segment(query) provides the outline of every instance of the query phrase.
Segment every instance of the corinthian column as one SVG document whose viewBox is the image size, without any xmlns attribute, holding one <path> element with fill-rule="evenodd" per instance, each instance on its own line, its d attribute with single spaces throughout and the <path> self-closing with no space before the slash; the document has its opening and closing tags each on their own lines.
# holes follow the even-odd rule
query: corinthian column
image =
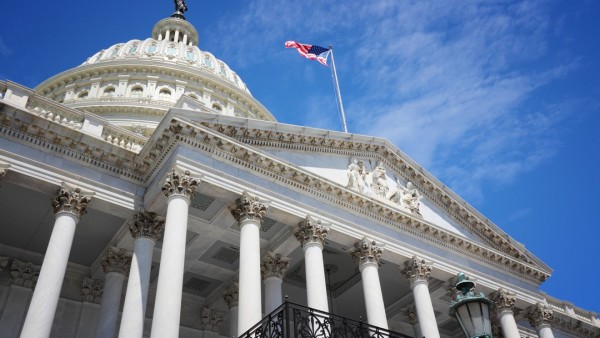
<svg viewBox="0 0 600 338">
<path fill-rule="evenodd" d="M 497 313 L 497 317 L 501 327 L 504 338 L 520 338 L 520 334 L 513 314 L 516 298 L 516 294 L 503 289 L 500 289 L 491 296 L 494 303 L 495 310 Z"/>
<path fill-rule="evenodd" d="M 368 324 L 382 328 L 388 329 L 388 325 L 387 320 L 378 271 L 380 260 L 383 250 L 383 245 L 364 237 L 363 239 L 355 243 L 355 249 L 352 253 L 352 256 L 357 263 L 361 273 Z"/>
<path fill-rule="evenodd" d="M 423 337 L 420 333 L 420 329 L 417 316 L 415 304 L 411 302 L 404 310 L 404 315 L 408 322 L 409 322 L 413 329 L 414 335 L 415 338 L 419 338 Z"/>
<path fill-rule="evenodd" d="M 189 206 L 199 183 L 200 179 L 191 177 L 189 171 L 182 173 L 173 168 L 166 176 L 164 185 L 162 189 L 168 199 L 168 203 L 158 281 L 151 333 L 151 338 L 177 337 L 179 333 L 185 254 L 188 213 Z"/>
<path fill-rule="evenodd" d="M 164 228 L 164 221 L 159 219 L 155 213 L 149 212 L 140 212 L 134 216 L 133 220 L 129 225 L 129 229 L 131 234 L 134 239 L 134 249 L 124 305 L 122 318 L 119 333 L 119 337 L 128 338 L 141 338 L 143 334 L 144 323 L 148 292 L 153 250 L 156 242 L 160 237 Z"/>
<path fill-rule="evenodd" d="M 264 282 L 265 290 L 265 314 L 269 314 L 282 304 L 282 279 L 289 265 L 290 258 L 268 251 L 264 257 L 261 266 L 261 271 Z"/>
<path fill-rule="evenodd" d="M 261 301 L 260 238 L 260 227 L 263 217 L 268 207 L 260 201 L 258 197 L 252 196 L 246 192 L 243 192 L 241 197 L 236 200 L 235 204 L 229 208 L 233 216 L 238 222 L 240 229 L 240 250 L 239 291 L 238 324 L 238 336 L 245 332 L 262 319 Z"/>
<path fill-rule="evenodd" d="M 87 205 L 91 199 L 91 195 L 84 194 L 79 187 L 72 189 L 64 185 L 58 191 L 56 198 L 51 202 L 55 213 L 55 222 L 34 293 L 28 311 L 22 331 L 21 337 L 31 338 L 38 337 L 49 337 L 51 330 L 72 244 L 76 225 L 85 212 Z"/>
<path fill-rule="evenodd" d="M 430 263 L 415 256 L 410 260 L 405 263 L 405 267 L 402 271 L 403 276 L 408 279 L 412 290 L 421 333 L 424 337 L 431 338 L 440 338 L 432 303 L 428 288 L 428 283 L 431 272 L 431 263 Z"/>
<path fill-rule="evenodd" d="M 317 220 L 308 215 L 294 230 L 294 235 L 301 244 L 305 255 L 305 266 L 307 297 L 307 303 L 309 307 L 325 312 L 329 312 L 328 305 L 323 256 L 322 253 L 324 241 L 329 231 L 329 227 L 322 224 L 320 220 Z"/>
<path fill-rule="evenodd" d="M 529 321 L 531 325 L 535 328 L 538 333 L 539 338 L 554 338 L 553 331 L 552 333 L 551 325 L 553 318 L 553 312 L 551 308 L 546 304 L 541 303 L 537 303 L 536 305 L 529 307 L 527 312 L 526 317 Z"/>
<path fill-rule="evenodd" d="M 4 304 L 4 309 L 1 314 L 0 319 L 0 335 L 8 337 L 17 337 L 21 329 L 21 325 L 27 310 L 27 306 L 33 292 L 32 289 L 34 288 L 40 272 L 40 267 L 30 262 L 25 262 L 14 259 L 10 267 L 10 286 L 7 297 Z M 0 266 L 4 266 L 8 265 L 8 259 L 2 256 L 2 262 Z"/>
<path fill-rule="evenodd" d="M 222 292 L 222 295 L 230 311 L 229 316 L 230 327 L 229 336 L 233 337 L 237 336 L 238 312 L 238 305 L 239 295 L 238 290 L 239 290 L 237 282 L 233 282 L 229 287 Z"/>
<path fill-rule="evenodd" d="M 117 323 L 123 285 L 126 275 L 129 271 L 131 262 L 131 256 L 125 249 L 110 248 L 101 263 L 105 274 L 105 278 L 103 291 L 100 306 L 100 311 L 95 338 L 113 338 L 116 333 Z"/>
</svg>

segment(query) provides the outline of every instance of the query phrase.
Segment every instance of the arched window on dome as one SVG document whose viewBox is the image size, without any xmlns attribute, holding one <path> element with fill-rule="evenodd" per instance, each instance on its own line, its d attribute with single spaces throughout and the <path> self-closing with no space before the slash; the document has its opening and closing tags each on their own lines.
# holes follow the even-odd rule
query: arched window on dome
<svg viewBox="0 0 600 338">
<path fill-rule="evenodd" d="M 177 47 L 176 49 L 175 45 L 170 45 L 167 47 L 166 54 L 170 56 L 175 56 L 177 53 Z"/>
<path fill-rule="evenodd" d="M 85 90 L 80 93 L 79 93 L 77 97 L 79 98 L 77 99 L 86 99 L 88 96 L 88 92 L 89 91 Z"/>
<path fill-rule="evenodd" d="M 220 63 L 219 66 L 220 74 L 225 77 L 227 76 L 226 71 L 226 69 L 223 63 Z"/>
<path fill-rule="evenodd" d="M 138 44 L 135 44 L 131 45 L 128 51 L 128 54 L 131 55 L 137 54 L 136 53 L 137 51 L 139 46 Z"/>
<path fill-rule="evenodd" d="M 220 105 L 216 103 L 215 102 L 212 106 L 212 109 L 217 110 L 215 111 L 221 112 L 222 110 L 222 109 L 221 105 Z"/>
<path fill-rule="evenodd" d="M 148 54 L 155 54 L 157 50 L 157 46 L 156 44 L 152 44 L 148 46 L 146 50 Z"/>
<path fill-rule="evenodd" d="M 196 61 L 197 57 L 193 50 L 189 49 L 186 52 L 186 59 L 189 61 Z"/>
<path fill-rule="evenodd" d="M 115 93 L 115 87 L 111 86 L 107 87 L 106 87 L 103 92 L 103 96 L 112 97 Z"/>
<path fill-rule="evenodd" d="M 118 46 L 114 48 L 110 56 L 111 58 L 116 57 L 120 50 L 120 47 Z"/>
<path fill-rule="evenodd" d="M 160 90 L 159 93 L 158 98 L 159 96 L 159 100 L 163 100 L 167 101 L 170 100 L 171 96 L 171 91 L 168 89 L 164 89 L 164 88 Z"/>
<path fill-rule="evenodd" d="M 130 95 L 133 97 L 141 97 L 143 94 L 143 88 L 140 86 L 135 86 L 131 88 Z"/>
<path fill-rule="evenodd" d="M 203 60 L 204 66 L 209 67 L 207 68 L 212 68 L 212 59 L 211 61 L 210 56 L 206 55 L 205 55 Z"/>
</svg>

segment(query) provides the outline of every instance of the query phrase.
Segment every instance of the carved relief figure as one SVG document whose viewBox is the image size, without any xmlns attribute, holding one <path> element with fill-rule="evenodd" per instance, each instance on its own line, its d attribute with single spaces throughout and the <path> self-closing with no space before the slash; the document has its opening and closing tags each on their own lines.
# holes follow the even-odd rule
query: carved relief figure
<svg viewBox="0 0 600 338">
<path fill-rule="evenodd" d="M 406 209 L 413 214 L 421 216 L 419 208 L 420 204 L 419 199 L 420 201 L 421 197 L 418 191 L 411 182 L 407 183 L 406 187 L 402 186 L 398 180 L 397 185 L 396 191 L 390 198 L 391 201 L 403 206 Z"/>
<path fill-rule="evenodd" d="M 366 183 L 365 178 L 367 174 L 366 169 L 363 162 L 359 161 L 355 158 L 352 158 L 350 163 L 348 167 L 348 181 L 347 188 L 357 191 L 361 192 L 365 192 L 366 187 Z"/>
<path fill-rule="evenodd" d="M 377 165 L 374 169 L 372 175 L 372 182 L 371 186 L 374 193 L 377 196 L 385 198 L 389 190 L 388 182 L 387 181 L 386 170 L 381 161 L 378 161 Z"/>
</svg>

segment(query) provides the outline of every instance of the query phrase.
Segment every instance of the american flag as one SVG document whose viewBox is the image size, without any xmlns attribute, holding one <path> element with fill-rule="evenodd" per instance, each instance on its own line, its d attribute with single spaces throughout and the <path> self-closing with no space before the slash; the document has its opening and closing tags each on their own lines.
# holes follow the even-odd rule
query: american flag
<svg viewBox="0 0 600 338">
<path fill-rule="evenodd" d="M 323 65 L 327 66 L 327 59 L 331 51 L 329 48 L 313 45 L 303 44 L 293 41 L 289 41 L 285 42 L 285 48 L 296 48 L 299 53 L 306 58 L 319 61 Z"/>
</svg>

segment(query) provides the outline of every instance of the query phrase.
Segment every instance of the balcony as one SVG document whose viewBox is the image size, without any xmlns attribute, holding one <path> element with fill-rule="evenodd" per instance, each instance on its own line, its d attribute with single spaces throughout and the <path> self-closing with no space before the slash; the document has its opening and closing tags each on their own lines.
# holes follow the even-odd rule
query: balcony
<svg viewBox="0 0 600 338">
<path fill-rule="evenodd" d="M 286 302 L 271 313 L 245 333 L 239 336 L 239 338 L 310 338 L 411 338 L 411 337 L 364 323 L 299 305 L 290 302 Z"/>
</svg>

